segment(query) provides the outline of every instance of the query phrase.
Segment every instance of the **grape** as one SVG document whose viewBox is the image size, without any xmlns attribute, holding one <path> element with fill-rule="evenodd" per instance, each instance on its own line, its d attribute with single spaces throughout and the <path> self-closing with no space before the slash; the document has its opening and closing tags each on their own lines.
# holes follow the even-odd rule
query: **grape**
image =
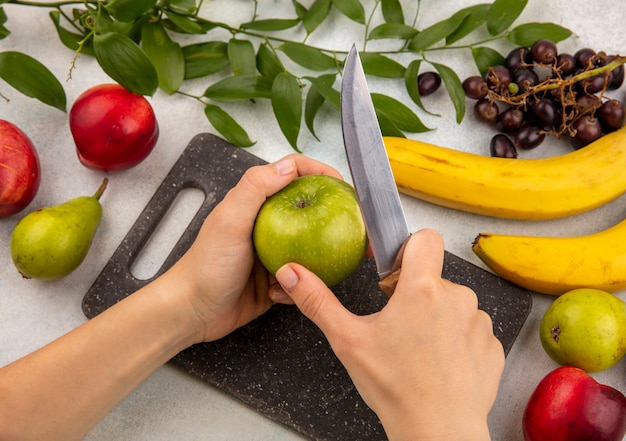
<svg viewBox="0 0 626 441">
<path fill-rule="evenodd" d="M 623 103 L 614 99 L 609 99 L 600 106 L 597 112 L 597 116 L 600 121 L 604 133 L 609 133 L 622 127 L 624 123 L 626 115 L 625 109 Z"/>
<path fill-rule="evenodd" d="M 604 74 L 600 74 L 587 78 L 585 78 L 578 83 L 578 88 L 582 91 L 588 94 L 594 94 L 599 92 L 603 90 L 605 86 L 606 78 Z"/>
<path fill-rule="evenodd" d="M 517 158 L 518 154 L 512 141 L 506 136 L 502 134 L 497 134 L 491 139 L 490 146 L 490 152 L 491 156 L 495 157 L 506 158 Z"/>
<path fill-rule="evenodd" d="M 482 98 L 477 100 L 474 107 L 474 113 L 476 117 L 480 120 L 484 122 L 491 123 L 495 123 L 496 120 L 499 114 L 499 109 L 496 103 L 491 101 L 486 98 Z"/>
<path fill-rule="evenodd" d="M 626 103 L 604 95 L 606 91 L 620 88 L 623 84 L 626 69 L 623 64 L 600 73 L 590 70 L 604 67 L 621 58 L 617 55 L 607 55 L 604 51 L 597 52 L 590 48 L 582 48 L 573 53 L 559 53 L 554 42 L 545 39 L 537 41 L 529 47 L 519 46 L 510 51 L 502 64 L 489 67 L 485 75 L 468 77 L 462 84 L 467 97 L 476 100 L 473 111 L 477 119 L 492 124 L 499 133 L 491 139 L 490 150 L 492 156 L 515 158 L 519 149 L 530 150 L 540 145 L 548 134 L 560 137 L 568 137 L 574 148 L 581 148 L 604 134 L 620 129 L 626 124 Z"/>
<path fill-rule="evenodd" d="M 598 139 L 602 136 L 602 128 L 599 119 L 589 115 L 584 115 L 574 121 L 572 127 L 575 131 L 575 135 L 570 138 L 571 144 L 575 149 L 579 149 Z"/>
<path fill-rule="evenodd" d="M 601 105 L 601 100 L 597 96 L 588 94 L 577 95 L 576 102 L 576 108 L 579 113 L 589 113 Z"/>
<path fill-rule="evenodd" d="M 548 40 L 542 39 L 544 40 L 539 40 L 532 45 L 531 48 L 532 59 L 536 62 L 541 64 L 548 65 L 555 64 L 558 55 L 557 48 L 554 42 Z"/>
<path fill-rule="evenodd" d="M 568 53 L 560 53 L 557 57 L 556 66 L 559 72 L 562 77 L 566 77 L 571 75 L 575 72 L 576 68 L 576 62 L 574 56 Z"/>
<path fill-rule="evenodd" d="M 534 148 L 540 145 L 544 141 L 545 137 L 545 133 L 541 128 L 534 124 L 524 124 L 520 129 L 515 137 L 515 146 L 520 149 L 529 150 Z"/>
<path fill-rule="evenodd" d="M 507 56 L 505 60 L 505 66 L 510 72 L 514 72 L 521 67 L 526 64 L 532 64 L 532 56 L 529 48 L 525 47 L 519 47 L 512 50 Z"/>
<path fill-rule="evenodd" d="M 489 89 L 486 82 L 482 77 L 478 76 L 470 76 L 464 80 L 462 84 L 465 93 L 468 98 L 476 99 L 480 99 L 485 97 L 488 93 Z"/>
<path fill-rule="evenodd" d="M 557 115 L 557 107 L 553 100 L 546 98 L 542 98 L 534 105 L 532 109 L 535 115 L 548 127 L 553 126 L 556 121 Z"/>
<path fill-rule="evenodd" d="M 612 90 L 618 89 L 622 86 L 624 79 L 624 65 L 622 64 L 612 70 L 610 74 L 607 89 Z M 600 64 L 600 66 L 606 66 L 617 58 L 615 55 L 608 55 Z"/>
<path fill-rule="evenodd" d="M 497 91 L 502 91 L 507 89 L 512 80 L 512 76 L 509 70 L 505 66 L 501 65 L 490 67 L 484 78 L 487 83 L 488 87 Z"/>
<path fill-rule="evenodd" d="M 591 67 L 595 67 L 589 65 L 589 60 L 596 55 L 595 49 L 587 48 L 582 48 L 577 51 L 574 55 L 575 60 L 577 68 L 584 70 L 586 70 Z"/>
<path fill-rule="evenodd" d="M 612 72 L 612 77 L 610 82 L 608 86 L 608 89 L 613 90 L 617 89 L 621 87 L 624 81 L 625 69 L 623 64 L 615 68 Z"/>
<path fill-rule="evenodd" d="M 506 133 L 516 133 L 519 129 L 524 121 L 524 114 L 518 107 L 512 107 L 500 113 L 496 121 L 496 130 Z"/>
<path fill-rule="evenodd" d="M 527 92 L 530 88 L 535 86 L 539 84 L 539 78 L 533 69 L 527 68 L 519 68 L 514 75 L 514 81 L 519 87 L 522 92 Z"/>
<path fill-rule="evenodd" d="M 513 82 L 510 82 L 507 89 L 511 96 L 515 95 L 519 93 L 520 89 L 519 85 Z"/>
<path fill-rule="evenodd" d="M 435 72 L 426 72 L 419 74 L 417 79 L 418 89 L 420 96 L 427 96 L 437 91 L 441 84 L 441 78 L 439 74 Z"/>
</svg>

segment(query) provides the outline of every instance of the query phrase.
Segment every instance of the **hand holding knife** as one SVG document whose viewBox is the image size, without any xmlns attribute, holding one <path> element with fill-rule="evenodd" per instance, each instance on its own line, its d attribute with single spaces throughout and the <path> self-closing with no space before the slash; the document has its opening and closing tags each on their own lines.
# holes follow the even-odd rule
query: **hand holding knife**
<svg viewBox="0 0 626 441">
<path fill-rule="evenodd" d="M 389 161 L 362 65 L 355 45 L 353 45 L 345 61 L 341 90 L 341 116 L 344 144 L 352 178 L 360 205 L 380 280 L 379 285 L 387 297 L 392 295 L 399 276 L 402 247 L 410 235 Z"/>
</svg>

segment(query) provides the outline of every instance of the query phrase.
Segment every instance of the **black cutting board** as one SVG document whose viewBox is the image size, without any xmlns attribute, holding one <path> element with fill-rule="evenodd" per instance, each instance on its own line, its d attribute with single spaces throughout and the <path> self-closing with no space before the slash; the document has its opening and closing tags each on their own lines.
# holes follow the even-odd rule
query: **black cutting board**
<svg viewBox="0 0 626 441">
<path fill-rule="evenodd" d="M 226 392 L 257 411 L 313 440 L 386 440 L 383 429 L 375 414 L 364 404 L 342 365 L 334 355 L 322 333 L 293 306 L 276 305 L 260 318 L 219 341 L 196 345 L 178 354 L 171 362 L 185 371 Z M 82 306 L 86 317 L 92 318 L 150 281 L 136 279 L 131 273 L 131 265 L 181 190 L 190 187 L 202 189 L 206 196 L 203 204 L 155 276 L 160 275 L 182 256 L 194 239 L 205 217 L 235 184 L 249 167 L 266 163 L 261 159 L 211 134 L 199 134 L 193 138 L 113 255 L 84 297 Z M 469 286 L 477 292 L 480 307 L 492 316 L 495 333 L 508 353 L 530 311 L 532 301 L 529 293 L 446 251 L 443 275 L 449 280 Z M 379 289 L 374 263 L 371 259 L 365 261 L 351 277 L 333 290 L 346 307 L 357 314 L 368 314 L 379 310 L 386 304 L 386 297 Z"/>
</svg>

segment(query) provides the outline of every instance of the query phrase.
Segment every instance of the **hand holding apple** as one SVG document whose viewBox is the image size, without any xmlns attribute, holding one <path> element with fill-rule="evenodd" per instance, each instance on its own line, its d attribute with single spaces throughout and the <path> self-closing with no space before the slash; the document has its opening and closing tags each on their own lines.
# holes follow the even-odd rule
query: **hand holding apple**
<svg viewBox="0 0 626 441">
<path fill-rule="evenodd" d="M 495 399 L 504 363 L 503 346 L 493 333 L 493 324 L 487 313 L 478 309 L 476 293 L 465 286 L 455 284 L 441 278 L 445 243 L 436 231 L 425 229 L 412 234 L 405 246 L 402 258 L 402 271 L 394 294 L 380 311 L 367 316 L 357 315 L 346 309 L 320 279 L 300 265 L 293 263 L 280 268 L 276 276 L 284 291 L 284 299 L 280 303 L 293 303 L 323 331 L 335 353 L 344 365 L 363 399 L 378 414 L 389 440 L 489 440 L 487 417 Z"/>
<path fill-rule="evenodd" d="M 116 84 L 103 84 L 88 89 L 77 98 L 70 111 L 69 122 L 71 132 L 75 142 L 78 156 L 82 164 L 89 168 L 107 171 L 117 171 L 131 168 L 145 159 L 153 149 L 157 141 L 159 133 L 158 123 L 151 105 L 143 96 L 135 94 Z"/>
<path fill-rule="evenodd" d="M 36 195 L 40 182 L 40 165 L 38 155 L 32 142 L 23 131 L 13 124 L 0 119 L 0 217 L 7 216 L 17 213 L 26 207 Z"/>
<path fill-rule="evenodd" d="M 271 196 L 286 186 L 296 177 L 311 174 L 325 174 L 340 177 L 339 173 L 331 167 L 304 156 L 293 154 L 272 164 L 249 168 L 239 182 L 226 194 L 224 198 L 209 214 L 190 249 L 170 270 L 170 274 L 180 274 L 172 279 L 176 282 L 176 290 L 182 297 L 185 288 L 180 284 L 191 286 L 192 291 L 185 302 L 195 310 L 192 320 L 201 333 L 196 341 L 212 341 L 224 336 L 265 312 L 272 304 L 271 294 L 276 286 L 275 281 L 255 256 L 252 235 L 256 217 L 263 203 Z"/>
<path fill-rule="evenodd" d="M 626 399 L 622 393 L 611 387 L 597 383 L 594 379 L 581 369 L 569 366 L 564 366 L 554 370 L 544 377 L 538 385 L 529 400 L 523 416 L 523 432 L 525 441 L 622 441 L 626 431 Z"/>
</svg>

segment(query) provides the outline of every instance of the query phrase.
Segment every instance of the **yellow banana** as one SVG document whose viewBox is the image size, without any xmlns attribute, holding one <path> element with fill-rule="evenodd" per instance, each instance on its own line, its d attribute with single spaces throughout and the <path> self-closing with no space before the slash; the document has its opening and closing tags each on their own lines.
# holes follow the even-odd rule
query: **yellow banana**
<svg viewBox="0 0 626 441">
<path fill-rule="evenodd" d="M 626 191 L 626 127 L 604 136 L 583 148 L 560 156 L 537 159 L 519 159 L 496 158 L 459 151 L 403 138 L 385 137 L 385 145 L 397 185 L 401 192 L 436 204 L 478 214 L 513 219 L 549 219 L 569 216 L 593 209 L 614 199 Z"/>
<path fill-rule="evenodd" d="M 476 255 L 499 276 L 522 287 L 544 294 L 559 295 L 576 288 L 594 288 L 612 292 L 626 289 L 626 219 L 620 223 L 606 230 L 584 236 L 570 237 L 556 237 L 522 236 L 482 233 L 477 236 L 472 247 Z"/>
</svg>

